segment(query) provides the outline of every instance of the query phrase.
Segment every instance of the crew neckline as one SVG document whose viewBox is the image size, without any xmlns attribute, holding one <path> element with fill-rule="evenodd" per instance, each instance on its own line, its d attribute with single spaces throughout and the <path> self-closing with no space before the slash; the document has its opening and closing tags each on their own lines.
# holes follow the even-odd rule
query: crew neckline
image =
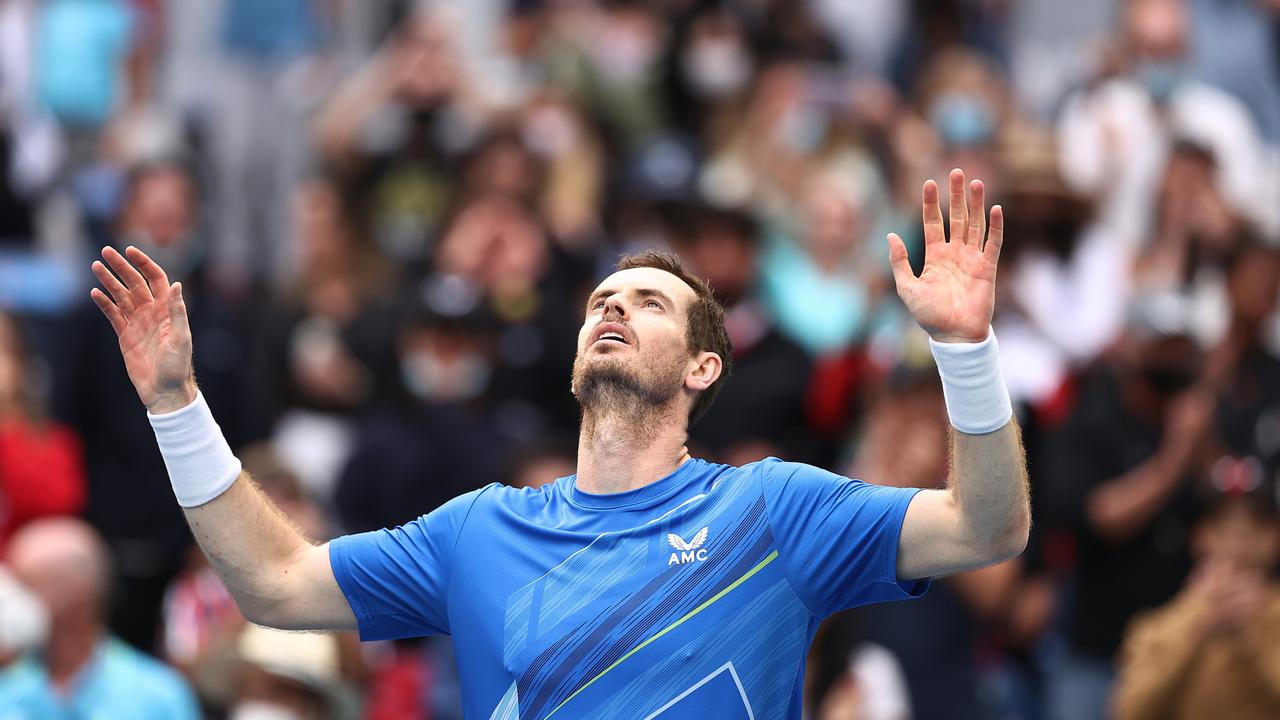
<svg viewBox="0 0 1280 720">
<path fill-rule="evenodd" d="M 646 504 L 663 499 L 680 489 L 696 468 L 705 466 L 705 461 L 691 457 L 669 474 L 654 482 L 638 488 L 618 493 L 598 494 L 586 492 L 576 486 L 576 474 L 567 477 L 568 489 L 567 496 L 572 504 L 588 509 L 618 509 Z"/>
</svg>

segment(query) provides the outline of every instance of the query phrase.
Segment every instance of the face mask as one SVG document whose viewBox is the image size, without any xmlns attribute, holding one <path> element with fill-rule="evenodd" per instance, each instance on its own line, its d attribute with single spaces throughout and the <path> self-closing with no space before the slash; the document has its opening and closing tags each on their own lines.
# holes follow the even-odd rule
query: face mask
<svg viewBox="0 0 1280 720">
<path fill-rule="evenodd" d="M 304 720 L 303 717 L 290 708 L 275 704 L 258 701 L 246 701 L 238 704 L 232 709 L 228 716 L 228 720 Z"/>
<path fill-rule="evenodd" d="M 950 146 L 970 147 L 984 145 L 993 140 L 996 132 L 996 118 L 992 109 L 981 98 L 971 95 L 959 93 L 942 95 L 932 103 L 929 110 L 929 118 L 936 132 Z"/>
<path fill-rule="evenodd" d="M 716 99 L 731 95 L 743 88 L 749 79 L 752 71 L 751 59 L 744 51 L 740 43 L 729 40 L 710 40 L 699 42 L 684 52 L 681 60 L 683 73 L 693 92 L 700 97 Z"/>
<path fill-rule="evenodd" d="M 97 164 L 79 172 L 72 178 L 72 187 L 77 200 L 86 214 L 97 219 L 109 218 L 118 212 L 123 201 L 126 181 L 125 174 L 118 169 L 106 164 Z"/>
<path fill-rule="evenodd" d="M 595 65 L 601 76 L 608 84 L 617 85 L 631 84 L 643 80 L 651 65 L 658 49 L 648 36 L 641 32 L 620 28 L 606 27 L 599 36 L 593 48 Z"/>
<path fill-rule="evenodd" d="M 545 157 L 558 157 L 571 150 L 579 141 L 578 131 L 574 120 L 562 109 L 551 107 L 542 107 L 530 114 L 521 129 L 523 142 L 534 152 Z"/>
<path fill-rule="evenodd" d="M 779 140 L 794 152 L 805 153 L 814 151 L 825 138 L 829 128 L 829 122 L 825 113 L 807 104 L 797 104 L 787 110 L 777 125 L 776 132 Z"/>
<path fill-rule="evenodd" d="M 410 352 L 401 361 L 402 376 L 406 387 L 416 398 L 433 402 L 452 402 L 472 400 L 482 395 L 488 387 L 491 371 L 489 362 L 483 357 L 475 353 L 465 353 L 448 362 L 442 362 L 435 354 L 425 351 Z"/>
<path fill-rule="evenodd" d="M 1157 103 L 1167 102 L 1183 81 L 1184 69 L 1180 62 L 1172 61 L 1142 61 L 1135 67 L 1134 75 L 1137 80 Z"/>
</svg>

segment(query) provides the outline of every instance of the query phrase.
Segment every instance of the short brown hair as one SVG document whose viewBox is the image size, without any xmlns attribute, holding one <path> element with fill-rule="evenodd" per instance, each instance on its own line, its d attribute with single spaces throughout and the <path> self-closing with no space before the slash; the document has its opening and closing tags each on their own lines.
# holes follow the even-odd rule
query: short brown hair
<svg viewBox="0 0 1280 720">
<path fill-rule="evenodd" d="M 670 251 L 652 249 L 632 254 L 622 255 L 614 269 L 619 271 L 637 268 L 652 268 L 664 271 L 676 276 L 684 282 L 695 292 L 696 298 L 688 309 L 686 330 L 688 347 L 691 354 L 707 351 L 717 354 L 722 361 L 722 371 L 718 379 L 696 398 L 690 411 L 689 422 L 690 427 L 704 415 L 714 401 L 725 381 L 730 375 L 732 363 L 732 347 L 725 325 L 725 310 L 715 299 L 712 288 L 708 282 L 687 270 L 678 256 Z"/>
</svg>

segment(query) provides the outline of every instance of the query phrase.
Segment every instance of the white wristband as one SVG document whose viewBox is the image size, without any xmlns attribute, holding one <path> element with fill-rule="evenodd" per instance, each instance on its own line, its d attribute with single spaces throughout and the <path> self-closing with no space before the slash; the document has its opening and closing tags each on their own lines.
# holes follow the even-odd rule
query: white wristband
<svg viewBox="0 0 1280 720">
<path fill-rule="evenodd" d="M 148 414 L 178 502 L 183 507 L 195 507 L 211 501 L 229 489 L 241 472 L 241 463 L 233 454 L 214 419 L 202 394 L 198 392 L 195 400 L 189 405 L 171 413 L 159 414 Z"/>
<path fill-rule="evenodd" d="M 993 330 L 989 329 L 987 338 L 980 343 L 940 343 L 930 339 L 929 343 L 941 378 L 947 410 L 952 425 L 961 432 L 968 434 L 984 434 L 1003 428 L 1012 419 L 1012 405 L 999 364 L 998 346 Z"/>
</svg>

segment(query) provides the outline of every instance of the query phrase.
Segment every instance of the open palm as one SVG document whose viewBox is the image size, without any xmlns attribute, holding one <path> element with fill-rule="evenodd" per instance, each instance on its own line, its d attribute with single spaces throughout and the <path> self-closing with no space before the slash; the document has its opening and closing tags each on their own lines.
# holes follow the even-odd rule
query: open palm
<svg viewBox="0 0 1280 720">
<path fill-rule="evenodd" d="M 191 359 L 192 341 L 180 284 L 170 284 L 163 269 L 138 248 L 130 247 L 125 250 L 128 259 L 109 246 L 101 251 L 106 264 L 96 260 L 91 268 L 107 292 L 94 288 L 90 296 L 110 322 L 117 335 L 128 374 L 142 402 L 153 412 L 168 412 L 187 405 L 195 396 Z"/>
<path fill-rule="evenodd" d="M 1002 209 L 998 204 L 991 209 L 989 233 L 985 221 L 984 185 L 978 179 L 969 184 L 967 203 L 964 171 L 955 168 L 949 176 L 950 238 L 948 243 L 944 229 L 938 185 L 932 180 L 925 181 L 922 191 L 922 207 L 925 247 L 925 265 L 919 278 L 912 273 L 905 244 L 897 234 L 889 234 L 890 263 L 899 295 L 916 321 L 936 340 L 942 342 L 979 342 L 986 338 L 994 309 L 996 269 L 1003 238 L 1004 223 Z"/>
</svg>

